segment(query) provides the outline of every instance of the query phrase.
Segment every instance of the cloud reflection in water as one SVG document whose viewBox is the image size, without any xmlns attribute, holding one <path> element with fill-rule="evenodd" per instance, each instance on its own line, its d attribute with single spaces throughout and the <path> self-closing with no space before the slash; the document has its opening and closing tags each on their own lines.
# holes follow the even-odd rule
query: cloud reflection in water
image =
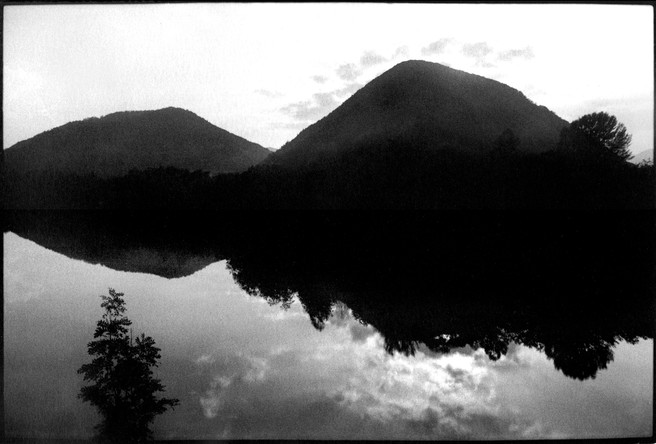
<svg viewBox="0 0 656 444">
<path fill-rule="evenodd" d="M 155 438 L 203 439 L 210 438 L 436 439 L 637 436 L 651 434 L 652 340 L 642 340 L 636 345 L 621 343 L 615 348 L 615 360 L 593 380 L 579 381 L 565 377 L 542 352 L 512 343 L 505 355 L 492 362 L 482 349 L 463 347 L 442 355 L 420 346 L 414 356 L 385 352 L 383 337 L 372 327 L 358 322 L 346 306 L 338 304 L 321 332 L 314 328 L 298 299 L 286 310 L 243 292 L 233 280 L 224 262 L 215 263 L 190 276 L 170 280 L 144 274 L 121 272 L 72 260 L 11 234 L 5 234 L 5 383 L 8 436 L 82 437 L 91 435 L 88 407 L 74 400 L 80 382 L 74 377 L 97 317 L 97 297 L 109 283 L 125 292 L 131 320 L 157 339 L 163 356 L 158 375 L 168 387 L 167 395 L 180 398 L 181 406 L 155 423 Z"/>
</svg>

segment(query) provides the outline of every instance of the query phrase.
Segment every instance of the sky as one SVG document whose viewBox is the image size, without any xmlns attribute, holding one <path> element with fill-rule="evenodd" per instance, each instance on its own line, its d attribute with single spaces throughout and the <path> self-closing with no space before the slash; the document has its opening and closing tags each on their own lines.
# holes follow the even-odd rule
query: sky
<svg viewBox="0 0 656 444">
<path fill-rule="evenodd" d="M 188 109 L 219 127 L 264 146 L 276 149 L 337 107 L 363 85 L 401 61 L 415 58 L 436 62 L 503 82 L 523 92 L 528 98 L 570 121 L 590 112 L 605 111 L 618 117 L 633 136 L 632 151 L 653 150 L 654 68 L 653 7 L 646 5 L 468 5 L 446 4 L 202 4 L 48 5 L 4 6 L 3 40 L 3 148 L 65 123 L 125 110 L 148 110 L 173 106 Z"/>
<path fill-rule="evenodd" d="M 156 439 L 480 439 L 587 438 L 652 435 L 653 340 L 642 340 L 634 345 L 622 342 L 613 349 L 615 359 L 593 379 L 581 381 L 564 376 L 541 351 L 512 343 L 505 356 L 491 362 L 483 349 L 462 348 L 442 355 L 421 348 L 414 356 L 385 353 L 382 336 L 372 326 L 359 323 L 345 304 L 338 305 L 322 332 L 315 329 L 298 299 L 287 310 L 244 292 L 234 281 L 225 261 L 214 263 L 191 275 L 174 280 L 143 273 L 128 273 L 68 258 L 11 233 L 4 233 L 4 332 L 5 424 L 7 437 L 89 438 L 98 419 L 92 407 L 76 398 L 84 381 L 75 371 L 90 359 L 86 349 L 102 312 L 99 295 L 106 294 L 108 285 L 125 294 L 126 307 L 135 335 L 143 331 L 154 338 L 162 356 L 155 375 L 167 387 L 163 396 L 180 399 L 180 405 L 159 417 L 153 425 Z M 148 251 L 139 251 L 147 259 Z"/>
</svg>

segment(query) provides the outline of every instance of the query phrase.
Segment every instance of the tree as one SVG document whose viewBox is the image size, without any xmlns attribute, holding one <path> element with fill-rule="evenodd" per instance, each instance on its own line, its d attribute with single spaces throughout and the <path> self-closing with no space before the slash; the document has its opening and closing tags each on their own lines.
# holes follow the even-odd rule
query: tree
<svg viewBox="0 0 656 444">
<path fill-rule="evenodd" d="M 93 385 L 83 387 L 78 397 L 96 407 L 103 418 L 102 422 L 96 426 L 99 440 L 106 442 L 142 442 L 152 438 L 152 433 L 149 427 L 155 417 L 178 404 L 179 399 L 158 398 L 156 394 L 165 390 L 159 379 L 154 378 L 152 368 L 158 366 L 158 361 L 161 357 L 153 339 L 143 334 L 134 341 L 127 331 L 132 322 L 125 316 L 126 309 L 122 294 L 110 288 L 109 296 L 101 295 L 103 301 L 101 306 L 106 311 L 97 323 L 93 341 L 88 344 L 88 352 L 93 358 L 92 362 L 81 366 L 77 373 L 84 374 L 84 381 L 94 381 Z"/>
<path fill-rule="evenodd" d="M 616 117 L 603 112 L 587 114 L 572 122 L 569 127 L 562 130 L 558 147 L 562 150 L 569 150 L 585 157 L 626 161 L 633 157 L 628 148 L 631 142 L 631 137 L 624 124 L 618 122 Z"/>
</svg>

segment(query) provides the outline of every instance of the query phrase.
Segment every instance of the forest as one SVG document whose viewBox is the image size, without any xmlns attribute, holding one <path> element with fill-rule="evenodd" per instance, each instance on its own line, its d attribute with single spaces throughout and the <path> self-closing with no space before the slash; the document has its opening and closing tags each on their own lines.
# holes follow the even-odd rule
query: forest
<svg viewBox="0 0 656 444">
<path fill-rule="evenodd" d="M 654 165 L 583 158 L 554 150 L 540 154 L 515 153 L 501 154 L 494 152 L 482 157 L 459 151 L 435 150 L 418 151 L 399 145 L 388 147 L 363 147 L 331 162 L 294 170 L 272 165 L 251 168 L 247 172 L 212 176 L 206 172 L 192 172 L 171 167 L 134 171 L 123 177 L 103 178 L 93 175 L 37 173 L 14 176 L 2 175 L 6 208 L 91 209 L 404 209 L 648 209 L 654 206 Z"/>
</svg>

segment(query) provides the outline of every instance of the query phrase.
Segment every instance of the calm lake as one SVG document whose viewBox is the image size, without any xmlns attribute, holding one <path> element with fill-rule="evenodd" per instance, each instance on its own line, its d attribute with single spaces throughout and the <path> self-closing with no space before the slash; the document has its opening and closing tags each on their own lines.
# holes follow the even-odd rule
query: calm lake
<svg viewBox="0 0 656 444">
<path fill-rule="evenodd" d="M 155 439 L 500 439 L 640 437 L 652 435 L 653 399 L 653 245 L 650 216 L 617 221 L 589 225 L 590 218 L 532 216 L 532 219 L 482 214 L 391 222 L 376 214 L 354 222 L 333 216 L 285 219 L 284 215 L 243 215 L 231 223 L 226 215 L 185 214 L 143 217 L 126 214 L 22 213 L 14 216 L 4 232 L 4 375 L 6 436 L 13 437 L 91 438 L 99 418 L 93 408 L 76 397 L 84 383 L 76 369 L 90 360 L 86 347 L 102 314 L 100 297 L 111 287 L 124 294 L 135 335 L 144 332 L 154 338 L 163 356 L 155 373 L 166 387 L 165 396 L 179 398 L 180 405 L 158 417 L 153 425 Z"/>
</svg>

